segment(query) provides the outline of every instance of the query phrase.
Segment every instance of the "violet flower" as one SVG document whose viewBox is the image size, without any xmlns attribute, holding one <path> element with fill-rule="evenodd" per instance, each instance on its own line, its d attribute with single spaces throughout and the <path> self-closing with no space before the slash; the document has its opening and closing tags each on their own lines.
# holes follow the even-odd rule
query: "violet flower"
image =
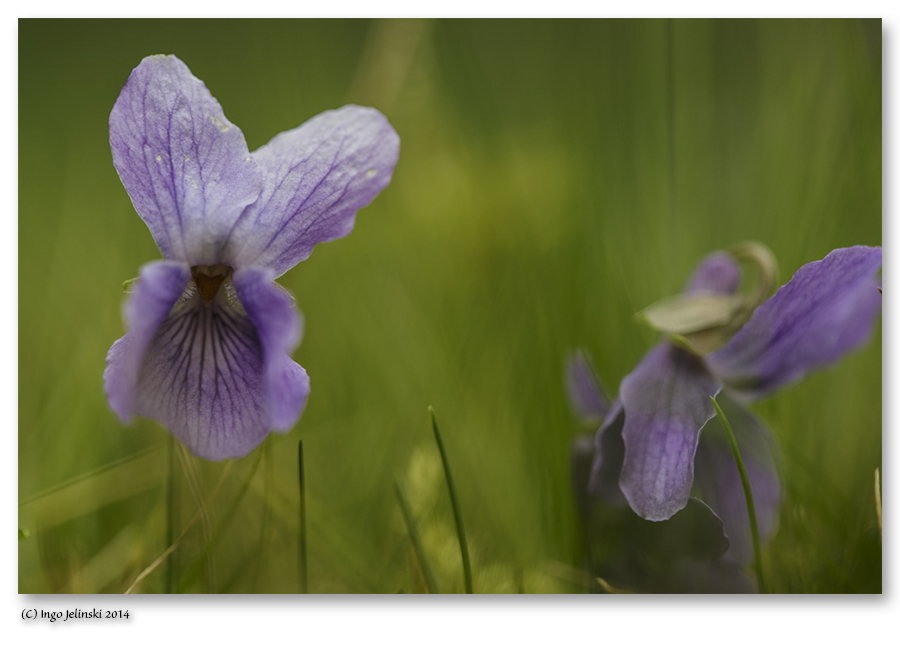
<svg viewBox="0 0 900 650">
<path fill-rule="evenodd" d="M 595 455 L 594 442 L 591 436 L 578 436 L 572 446 L 572 474 L 575 497 L 582 523 L 588 572 L 616 587 L 636 590 L 647 593 L 750 593 L 754 591 L 753 583 L 745 574 L 743 564 L 723 557 L 730 545 L 722 520 L 700 499 L 691 497 L 684 508 L 666 521 L 656 522 L 644 520 L 632 511 L 615 485 L 618 499 L 603 499 L 587 492 Z M 567 386 L 571 404 L 583 428 L 596 430 L 598 421 L 603 422 L 610 411 L 603 387 L 589 354 L 580 350 L 568 360 Z M 624 415 L 618 410 L 616 425 L 620 427 Z M 591 591 L 604 591 L 597 582 Z M 620 463 L 622 446 L 620 436 L 618 442 Z"/>
<path fill-rule="evenodd" d="M 777 450 L 771 431 L 742 404 L 769 394 L 818 367 L 831 363 L 868 341 L 882 302 L 875 276 L 881 266 L 881 248 L 860 246 L 833 251 L 822 260 L 803 266 L 777 293 L 754 310 L 748 320 L 722 347 L 702 355 L 667 341 L 655 347 L 621 383 L 619 397 L 615 400 L 595 438 L 595 450 L 588 491 L 612 504 L 627 504 L 641 518 L 652 521 L 667 521 L 688 505 L 693 486 L 722 522 L 731 545 L 721 559 L 744 564 L 752 557 L 749 519 L 737 470 L 709 397 L 715 396 L 729 420 L 743 457 L 753 491 L 761 539 L 774 532 L 781 488 L 776 468 Z M 702 261 L 687 288 L 687 295 L 734 297 L 740 280 L 740 270 L 732 256 L 716 252 Z"/>
<path fill-rule="evenodd" d="M 751 593 L 755 589 L 742 564 L 722 557 L 731 545 L 722 521 L 701 499 L 690 497 L 687 506 L 667 521 L 653 522 L 642 519 L 626 505 L 615 505 L 588 493 L 588 482 L 594 455 L 593 439 L 587 435 L 575 439 L 572 451 L 572 468 L 576 500 L 581 517 L 587 571 L 616 588 L 647 593 Z M 604 591 L 597 582 L 591 591 Z"/>
<path fill-rule="evenodd" d="M 357 210 L 368 205 L 390 180 L 399 153 L 399 138 L 384 116 L 374 109 L 350 106 L 320 114 L 295 129 L 281 133 L 251 155 L 241 130 L 226 119 L 220 104 L 177 57 L 158 55 L 145 58 L 129 77 L 110 115 L 110 141 L 114 165 L 136 209 L 165 259 L 146 264 L 123 312 L 130 331 L 110 348 L 103 382 L 111 408 L 127 423 L 134 413 L 161 421 L 194 454 L 211 460 L 245 456 L 272 430 L 287 432 L 296 423 L 308 399 L 308 373 L 288 356 L 300 342 L 302 325 L 291 295 L 273 280 L 309 256 L 315 244 L 350 234 Z"/>
</svg>

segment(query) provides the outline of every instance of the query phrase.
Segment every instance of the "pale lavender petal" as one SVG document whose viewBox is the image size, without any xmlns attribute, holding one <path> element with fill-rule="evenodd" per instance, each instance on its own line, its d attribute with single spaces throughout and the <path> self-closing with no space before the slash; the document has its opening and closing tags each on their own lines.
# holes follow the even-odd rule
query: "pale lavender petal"
<svg viewBox="0 0 900 650">
<path fill-rule="evenodd" d="M 568 394 L 574 413 L 585 423 L 595 423 L 599 425 L 603 420 L 609 408 L 608 402 L 604 396 L 601 381 L 589 354 L 580 350 L 570 356 L 567 365 L 567 382 Z"/>
<path fill-rule="evenodd" d="M 220 262 L 221 249 L 235 222 L 246 207 L 257 199 L 262 185 L 262 173 L 250 155 L 242 131 L 226 119 L 220 106 L 200 80 L 193 76 L 187 66 L 174 56 L 153 55 L 144 59 L 131 74 L 110 115 L 110 141 L 114 164 L 137 212 L 147 225 L 163 256 L 193 265 L 210 265 Z"/>
<path fill-rule="evenodd" d="M 695 458 L 695 480 L 705 502 L 711 506 L 722 520 L 731 545 L 724 558 L 744 565 L 753 559 L 753 550 L 748 511 L 739 473 L 721 422 L 717 417 L 709 421 L 703 429 Z M 777 446 L 770 430 L 747 409 L 723 392 L 717 399 L 733 430 L 750 481 L 761 541 L 765 542 L 775 532 L 781 496 L 781 488 L 776 466 Z"/>
<path fill-rule="evenodd" d="M 252 270 L 249 281 L 235 274 L 235 282 L 225 281 L 210 304 L 205 304 L 192 281 L 157 331 L 147 351 L 141 368 L 136 395 L 135 413 L 161 421 L 194 455 L 213 460 L 244 456 L 261 443 L 272 428 L 284 429 L 285 393 L 296 399 L 294 414 L 298 416 L 308 394 L 308 382 L 305 372 L 288 358 L 284 361 L 271 351 L 271 343 L 286 335 L 294 342 L 299 338 L 298 317 L 273 308 L 266 314 L 271 320 L 258 330 L 255 320 L 263 311 L 258 305 L 266 301 L 266 292 L 255 285 Z M 271 284 L 268 291 L 277 295 L 280 290 Z M 281 356 L 287 357 L 282 346 Z"/>
<path fill-rule="evenodd" d="M 234 282 L 237 294 L 249 317 L 255 326 L 261 343 L 265 362 L 270 426 L 278 431 L 288 431 L 293 427 L 305 407 L 309 391 L 309 379 L 304 369 L 295 362 L 289 356 L 298 345 L 302 335 L 302 324 L 292 298 L 288 292 L 274 282 L 274 270 L 249 268 L 238 270 L 234 275 Z"/>
<path fill-rule="evenodd" d="M 855 246 L 851 248 L 833 250 L 822 260 L 805 265 L 774 296 L 757 308 L 748 322 L 724 347 L 706 358 L 712 372 L 743 398 L 756 399 L 783 385 L 797 380 L 814 368 L 834 362 L 868 340 L 881 307 L 881 295 L 877 289 L 876 274 L 881 267 L 882 253 L 880 247 Z"/>
<path fill-rule="evenodd" d="M 619 478 L 622 467 L 625 451 L 622 433 L 625 420 L 625 414 L 621 402 L 618 398 L 613 404 L 607 415 L 606 419 L 594 438 L 594 452 L 592 469 L 588 485 L 588 492 L 612 505 L 628 505 L 619 486 Z"/>
<path fill-rule="evenodd" d="M 734 293 L 739 287 L 741 276 L 740 267 L 732 256 L 718 250 L 706 256 L 697 266 L 693 275 L 685 287 L 685 291 L 689 293 L 703 292 L 716 293 Z"/>
<path fill-rule="evenodd" d="M 295 129 L 279 134 L 252 155 L 264 172 L 264 185 L 259 201 L 246 211 L 234 229 L 222 261 L 235 267 L 250 266 L 271 268 L 279 276 L 309 256 L 315 244 L 345 236 L 352 231 L 357 210 L 369 204 L 390 181 L 399 153 L 399 138 L 385 117 L 375 109 L 350 105 L 320 114 Z"/>
<path fill-rule="evenodd" d="M 126 302 L 123 313 L 128 331 L 125 336 L 115 342 L 108 352 L 104 374 L 104 388 L 111 408 L 125 422 L 130 421 L 134 410 L 136 388 L 140 369 L 146 352 L 160 325 L 165 319 L 173 305 L 181 296 L 192 276 L 186 264 L 166 261 L 148 263 L 142 268 L 140 278 L 135 287 L 133 295 Z"/>
<path fill-rule="evenodd" d="M 632 509 L 643 518 L 655 521 L 667 519 L 686 506 L 693 481 L 694 456 L 701 428 L 715 413 L 709 397 L 717 394 L 722 387 L 706 370 L 699 358 L 676 346 L 664 343 L 651 350 L 633 371 L 622 381 L 620 395 L 625 411 L 623 434 L 625 453 L 619 484 Z"/>
</svg>

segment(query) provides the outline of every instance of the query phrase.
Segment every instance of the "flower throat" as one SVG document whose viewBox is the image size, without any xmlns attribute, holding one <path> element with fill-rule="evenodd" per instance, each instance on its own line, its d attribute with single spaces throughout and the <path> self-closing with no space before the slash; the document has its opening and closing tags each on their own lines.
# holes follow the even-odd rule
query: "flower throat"
<svg viewBox="0 0 900 650">
<path fill-rule="evenodd" d="M 222 283 L 229 279 L 232 272 L 232 267 L 220 264 L 208 266 L 195 266 L 191 268 L 192 277 L 197 290 L 205 305 L 209 305 L 216 296 Z"/>
</svg>

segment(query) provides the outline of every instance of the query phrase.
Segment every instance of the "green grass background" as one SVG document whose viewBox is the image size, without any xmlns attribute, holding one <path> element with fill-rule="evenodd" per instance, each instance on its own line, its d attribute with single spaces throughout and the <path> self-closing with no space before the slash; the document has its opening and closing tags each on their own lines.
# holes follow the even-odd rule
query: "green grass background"
<svg viewBox="0 0 900 650">
<path fill-rule="evenodd" d="M 361 214 L 350 237 L 318 246 L 311 257 L 281 278 L 306 318 L 305 340 L 294 356 L 312 378 L 310 402 L 297 427 L 231 466 L 209 508 L 166 563 L 137 586 L 137 591 L 293 592 L 297 590 L 297 442 L 303 439 L 309 512 L 309 590 L 316 592 L 409 592 L 425 587 L 392 489 L 395 476 L 406 485 L 429 562 L 442 592 L 463 589 L 455 528 L 426 409 L 435 406 L 466 521 L 476 592 L 569 592 L 584 587 L 560 576 L 581 565 L 581 541 L 569 475 L 569 448 L 578 427 L 568 409 L 563 380 L 567 352 L 584 346 L 612 391 L 656 339 L 632 319 L 635 311 L 679 290 L 697 260 L 709 251 L 751 238 L 767 244 L 779 258 L 783 283 L 802 265 L 839 246 L 881 244 L 881 21 L 652 20 L 217 21 L 23 20 L 19 22 L 19 478 L 19 592 L 121 592 L 161 553 L 213 491 L 227 467 L 174 453 L 165 429 L 144 418 L 124 427 L 108 408 L 101 385 L 106 350 L 123 332 L 121 283 L 160 255 L 114 172 L 108 141 L 108 115 L 131 70 L 148 54 L 175 53 L 203 80 L 254 149 L 325 109 L 349 103 L 377 106 L 401 136 L 401 155 L 391 185 Z M 785 499 L 777 533 L 763 551 L 769 589 L 787 592 L 881 592 L 882 559 L 874 499 L 874 470 L 881 465 L 881 326 L 866 349 L 753 407 L 772 427 L 782 447 Z"/>
</svg>

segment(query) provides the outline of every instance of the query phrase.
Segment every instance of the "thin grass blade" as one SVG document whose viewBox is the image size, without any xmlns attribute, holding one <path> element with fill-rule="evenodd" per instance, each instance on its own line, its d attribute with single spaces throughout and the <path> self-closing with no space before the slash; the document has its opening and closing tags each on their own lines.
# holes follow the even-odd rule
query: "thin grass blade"
<svg viewBox="0 0 900 650">
<path fill-rule="evenodd" d="M 875 504 L 878 525 L 880 538 L 883 538 L 882 527 L 882 506 L 881 497 L 880 474 L 879 469 L 876 467 L 874 475 L 874 482 Z"/>
<path fill-rule="evenodd" d="M 134 590 L 136 586 L 159 566 L 178 546 L 190 530 L 201 518 L 206 510 L 211 504 L 222 486 L 233 465 L 233 461 L 229 461 L 226 466 L 217 484 L 191 520 L 171 546 L 139 575 L 124 593 L 129 594 Z"/>
<path fill-rule="evenodd" d="M 186 587 L 196 577 L 200 570 L 202 560 L 208 558 L 222 537 L 235 515 L 239 506 L 247 492 L 249 485 L 256 473 L 262 457 L 262 448 L 259 448 L 254 459 L 253 464 L 238 491 L 218 525 L 215 531 L 210 537 L 201 552 L 193 561 L 186 571 L 178 587 L 179 593 L 183 592 Z"/>
<path fill-rule="evenodd" d="M 304 463 L 302 439 L 298 443 L 298 476 L 299 498 L 299 523 L 298 566 L 300 593 L 308 594 L 307 543 L 307 531 L 306 508 Z"/>
<path fill-rule="evenodd" d="M 750 482 L 746 470 L 737 442 L 730 424 L 714 397 L 710 396 L 716 412 L 721 421 L 739 472 L 747 506 L 754 552 L 754 559 L 760 592 L 765 594 L 766 590 L 763 572 L 757 519 Z"/>
<path fill-rule="evenodd" d="M 399 479 L 395 478 L 394 484 L 395 494 L 404 518 L 413 548 L 424 576 L 429 593 L 435 594 L 439 593 L 433 573 L 428 563 L 424 554 L 424 550 L 405 490 Z"/>
<path fill-rule="evenodd" d="M 472 574 L 468 548 L 465 531 L 457 495 L 451 473 L 449 462 L 433 409 L 430 405 L 428 408 L 431 418 L 435 439 L 439 449 L 443 465 L 446 480 L 453 510 L 458 535 L 463 567 L 466 593 L 473 594 Z"/>
</svg>

